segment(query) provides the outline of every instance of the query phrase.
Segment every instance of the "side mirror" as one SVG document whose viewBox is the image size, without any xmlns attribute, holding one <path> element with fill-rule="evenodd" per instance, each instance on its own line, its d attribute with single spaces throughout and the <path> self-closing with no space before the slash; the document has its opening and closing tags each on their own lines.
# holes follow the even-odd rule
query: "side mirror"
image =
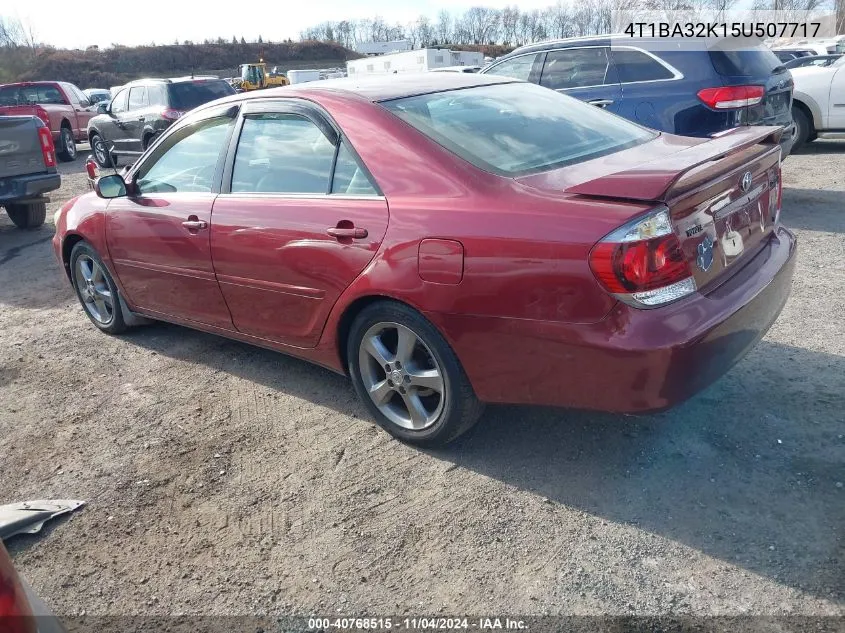
<svg viewBox="0 0 845 633">
<path fill-rule="evenodd" d="M 97 112 L 103 114 L 107 113 L 108 111 L 108 103 L 106 102 L 101 102 L 97 104 Z"/>
<path fill-rule="evenodd" d="M 102 176 L 94 183 L 94 189 L 97 195 L 102 198 L 107 199 L 122 197 L 127 196 L 127 191 L 126 184 L 122 176 L 115 174 Z"/>
</svg>

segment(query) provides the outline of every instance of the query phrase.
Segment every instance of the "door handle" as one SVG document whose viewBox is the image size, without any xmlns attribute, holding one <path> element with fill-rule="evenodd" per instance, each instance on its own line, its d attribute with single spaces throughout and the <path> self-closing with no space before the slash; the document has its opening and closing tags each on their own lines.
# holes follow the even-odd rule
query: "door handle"
<svg viewBox="0 0 845 633">
<path fill-rule="evenodd" d="M 182 222 L 182 226 L 186 228 L 190 231 L 194 231 L 207 228 L 208 225 L 206 221 L 199 220 L 196 216 L 190 216 L 188 220 Z"/>
<path fill-rule="evenodd" d="M 604 108 L 609 105 L 613 104 L 614 102 L 613 100 L 605 99 L 597 99 L 588 101 L 588 103 L 597 107 Z"/>
<path fill-rule="evenodd" d="M 367 229 L 350 227 L 351 228 L 331 227 L 326 230 L 326 233 L 331 236 L 339 239 L 343 238 L 362 239 L 367 237 L 368 233 Z"/>
</svg>

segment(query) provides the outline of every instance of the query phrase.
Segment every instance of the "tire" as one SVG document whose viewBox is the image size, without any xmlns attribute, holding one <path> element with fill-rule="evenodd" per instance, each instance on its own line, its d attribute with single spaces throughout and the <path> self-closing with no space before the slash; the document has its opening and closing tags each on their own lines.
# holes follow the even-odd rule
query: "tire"
<svg viewBox="0 0 845 633">
<path fill-rule="evenodd" d="M 348 368 L 356 392 L 379 425 L 396 438 L 420 446 L 442 446 L 469 430 L 477 421 L 483 410 L 455 353 L 434 326 L 415 310 L 403 304 L 391 301 L 381 301 L 368 306 L 355 318 L 346 341 Z M 400 339 L 405 344 L 400 352 Z M 411 415 L 412 405 L 416 416 Z"/>
<path fill-rule="evenodd" d="M 70 162 L 75 160 L 78 154 L 72 130 L 69 126 L 63 125 L 60 131 L 59 147 L 57 152 L 59 159 L 65 162 Z"/>
<path fill-rule="evenodd" d="M 143 137 L 142 144 L 142 150 L 145 151 L 147 150 L 155 137 L 151 134 L 148 134 Z"/>
<path fill-rule="evenodd" d="M 99 134 L 96 133 L 91 135 L 89 141 L 94 158 L 100 168 L 116 168 L 118 164 L 117 156 L 112 151 L 111 158 L 111 162 L 108 160 L 107 147 Z"/>
<path fill-rule="evenodd" d="M 6 210 L 11 220 L 18 228 L 25 229 L 36 229 L 44 224 L 46 217 L 46 203 L 40 203 L 18 204 L 7 204 Z"/>
<path fill-rule="evenodd" d="M 793 106 L 792 111 L 793 120 L 796 126 L 796 129 L 793 144 L 791 151 L 793 153 L 807 143 L 813 132 L 812 125 L 804 111 L 800 108 Z"/>
<path fill-rule="evenodd" d="M 70 258 L 71 279 L 78 298 L 86 315 L 98 329 L 109 334 L 119 334 L 127 329 L 121 309 L 119 292 L 108 270 L 95 250 L 86 242 L 80 241 L 73 248 Z"/>
</svg>

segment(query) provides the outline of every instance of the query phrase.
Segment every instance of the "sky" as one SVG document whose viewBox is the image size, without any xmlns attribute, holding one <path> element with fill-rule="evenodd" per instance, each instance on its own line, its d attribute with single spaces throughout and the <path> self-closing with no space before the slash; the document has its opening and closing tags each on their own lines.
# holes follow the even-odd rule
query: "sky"
<svg viewBox="0 0 845 633">
<path fill-rule="evenodd" d="M 523 11 L 553 5 L 555 0 L 478 0 L 474 2 L 452 2 L 436 0 L 308 0 L 304 2 L 261 2 L 227 3 L 206 0 L 202 3 L 189 0 L 145 0 L 137 6 L 120 3 L 70 4 L 65 0 L 4 0 L 0 5 L 0 15 L 20 19 L 32 28 L 38 41 L 62 48 L 84 48 L 90 45 L 108 46 L 114 43 L 130 46 L 149 43 L 166 44 L 184 40 L 199 41 L 221 37 L 230 42 L 232 35 L 254 41 L 260 34 L 264 40 L 277 41 L 289 38 L 296 40 L 303 29 L 330 20 L 353 19 L 380 16 L 387 22 L 406 24 L 422 14 L 435 19 L 440 10 L 447 9 L 454 14 L 461 13 L 471 6 L 478 5 L 501 8 L 507 5 L 518 5 Z M 70 6 L 81 12 L 74 16 L 67 14 Z M 209 7 L 207 11 L 196 11 L 196 5 Z M 221 11 L 212 10 L 214 5 L 227 7 Z"/>
</svg>

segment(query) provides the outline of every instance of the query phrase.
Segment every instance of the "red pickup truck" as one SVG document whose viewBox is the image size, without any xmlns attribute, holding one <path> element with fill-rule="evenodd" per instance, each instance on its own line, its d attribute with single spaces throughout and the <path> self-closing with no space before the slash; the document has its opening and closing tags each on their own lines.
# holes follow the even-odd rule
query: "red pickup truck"
<svg viewBox="0 0 845 633">
<path fill-rule="evenodd" d="M 87 142 L 87 128 L 89 120 L 97 114 L 96 107 L 92 105 L 84 93 L 74 85 L 64 82 L 41 81 L 6 84 L 0 86 L 0 116 L 32 115 L 41 119 L 50 130 L 60 159 L 66 161 L 73 161 L 77 156 L 76 142 Z"/>
</svg>

